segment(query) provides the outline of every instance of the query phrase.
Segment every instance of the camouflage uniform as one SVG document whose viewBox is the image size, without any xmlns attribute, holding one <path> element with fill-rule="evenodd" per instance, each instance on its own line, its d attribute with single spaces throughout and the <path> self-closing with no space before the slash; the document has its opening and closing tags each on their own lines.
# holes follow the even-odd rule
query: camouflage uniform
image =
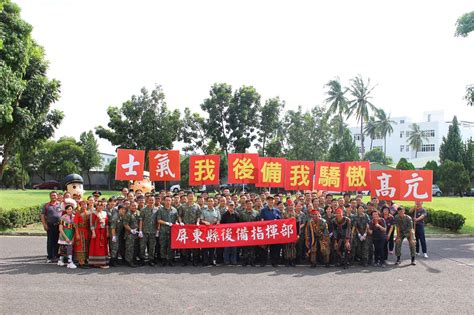
<svg viewBox="0 0 474 315">
<path fill-rule="evenodd" d="M 395 247 L 395 253 L 397 257 L 401 257 L 401 246 L 404 238 L 407 238 L 409 245 L 411 257 L 415 257 L 415 244 L 411 231 L 413 227 L 413 222 L 411 216 L 405 215 L 402 219 L 399 214 L 395 218 L 395 224 L 398 228 L 397 233 L 398 231 L 399 235 L 397 235 Z"/>
<path fill-rule="evenodd" d="M 369 233 L 366 232 L 366 228 L 370 221 L 370 219 L 367 214 L 363 213 L 360 217 L 359 215 L 353 217 L 352 225 L 354 230 L 353 239 L 351 246 L 353 245 L 352 251 L 352 260 L 357 254 L 361 259 L 363 264 L 366 264 L 368 259 L 368 253 L 369 241 L 368 239 Z M 366 235 L 366 237 L 362 242 L 359 237 L 359 233 L 362 237 L 365 233 Z"/>
<path fill-rule="evenodd" d="M 201 217 L 201 210 L 198 204 L 195 203 L 191 205 L 185 204 L 181 205 L 178 210 L 178 214 L 184 224 L 197 224 L 197 220 Z M 193 265 L 197 263 L 199 259 L 199 249 L 182 249 L 181 251 L 182 261 L 186 264 L 189 260 L 192 253 L 192 257 Z"/>
<path fill-rule="evenodd" d="M 315 266 L 317 262 L 317 255 L 319 251 L 323 257 L 323 261 L 327 266 L 329 264 L 329 260 L 330 250 L 329 243 L 330 241 L 329 232 L 326 220 L 321 218 L 317 221 L 315 220 L 311 220 L 306 224 L 305 229 L 305 244 L 310 257 L 311 266 Z"/>
<path fill-rule="evenodd" d="M 142 229 L 143 237 L 139 240 L 140 244 L 140 257 L 143 261 L 145 258 L 145 254 L 146 248 L 148 251 L 148 257 L 150 261 L 154 260 L 155 252 L 156 238 L 155 240 L 156 234 L 156 214 L 158 209 L 155 207 L 150 208 L 145 206 L 140 212 L 140 221 L 142 221 Z"/>
<path fill-rule="evenodd" d="M 111 229 L 115 229 L 116 242 L 111 241 L 110 246 L 110 251 L 111 259 L 117 259 L 119 253 L 123 260 L 125 257 L 125 230 L 123 226 L 123 222 L 124 218 L 117 214 L 117 215 L 112 216 L 110 227 Z"/>
<path fill-rule="evenodd" d="M 340 265 L 345 267 L 349 262 L 351 249 L 346 249 L 345 242 L 347 241 L 351 242 L 351 220 L 347 217 L 342 218 L 341 222 L 338 221 L 336 216 L 332 221 L 333 229 L 334 249 L 339 266 Z"/>
<path fill-rule="evenodd" d="M 160 224 L 160 252 L 161 258 L 170 261 L 174 258 L 173 255 L 173 251 L 171 248 L 171 227 L 165 224 Z M 163 207 L 157 212 L 156 217 L 156 221 L 160 220 L 174 224 L 175 224 L 178 218 L 178 213 L 176 209 L 172 205 L 171 208 L 167 209 Z"/>
<path fill-rule="evenodd" d="M 256 247 L 254 246 L 245 246 L 243 247 L 242 248 L 242 263 L 244 266 L 248 264 L 254 265 L 256 256 Z M 251 210 L 250 212 L 246 210 L 244 211 L 243 211 L 240 217 L 240 222 L 251 222 L 258 221 L 259 219 L 259 213 L 255 210 Z"/>
<path fill-rule="evenodd" d="M 138 233 L 134 235 L 128 230 L 125 233 L 125 260 L 130 264 L 134 263 L 134 259 L 139 255 L 139 242 Z M 133 213 L 130 211 L 125 215 L 123 221 L 123 225 L 129 225 L 130 229 L 135 229 L 138 231 L 140 216 L 140 212 L 137 210 Z"/>
</svg>

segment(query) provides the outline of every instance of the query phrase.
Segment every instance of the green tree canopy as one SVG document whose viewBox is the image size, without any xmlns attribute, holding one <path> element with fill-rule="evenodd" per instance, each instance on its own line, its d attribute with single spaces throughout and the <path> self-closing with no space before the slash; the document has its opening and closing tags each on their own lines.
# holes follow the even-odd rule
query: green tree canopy
<svg viewBox="0 0 474 315">
<path fill-rule="evenodd" d="M 79 144 L 83 151 L 83 153 L 80 159 L 80 166 L 82 170 L 86 172 L 88 177 L 89 186 L 91 189 L 91 185 L 90 170 L 93 168 L 100 167 L 102 164 L 102 162 L 99 151 L 97 141 L 92 130 L 87 132 L 83 132 L 80 136 L 80 140 Z"/>
<path fill-rule="evenodd" d="M 281 149 L 284 136 L 282 131 L 283 123 L 281 117 L 286 103 L 277 97 L 267 100 L 263 106 L 262 105 L 258 133 L 258 142 L 256 146 L 260 149 L 261 156 L 269 156 L 267 153 L 275 154 L 273 156 L 279 156 L 278 152 L 274 152 L 276 148 L 273 144 L 277 143 Z M 267 149 L 270 145 L 270 150 Z"/>
<path fill-rule="evenodd" d="M 446 160 L 449 160 L 459 162 L 463 162 L 464 152 L 464 146 L 462 140 L 461 134 L 458 121 L 456 116 L 453 117 L 452 123 L 449 127 L 447 136 L 443 138 L 442 143 L 439 150 L 441 164 Z"/>
<path fill-rule="evenodd" d="M 396 167 L 396 169 L 403 170 L 415 170 L 415 169 L 414 165 L 410 162 L 408 162 L 406 158 L 401 158 L 397 164 Z"/>
<path fill-rule="evenodd" d="M 347 128 L 344 133 L 343 137 L 340 142 L 333 143 L 329 151 L 328 160 L 334 162 L 351 161 L 355 161 L 359 160 L 359 151 L 349 130 Z"/>
<path fill-rule="evenodd" d="M 408 138 L 408 143 L 413 150 L 415 150 L 415 157 L 417 157 L 418 150 L 422 150 L 421 149 L 423 142 L 428 140 L 426 136 L 423 132 L 418 124 L 414 123 L 413 122 L 410 126 L 410 134 Z"/>
<path fill-rule="evenodd" d="M 153 150 L 157 149 L 166 150 L 173 148 L 173 142 L 177 140 L 180 133 L 181 125 L 179 110 L 170 111 L 167 106 L 165 100 L 165 95 L 162 90 L 161 86 L 156 86 L 151 94 L 143 87 L 140 95 L 131 97 L 131 99 L 123 103 L 121 107 L 109 107 L 107 112 L 109 119 L 108 128 L 101 126 L 96 127 L 96 133 L 100 138 L 107 139 L 113 145 L 129 149 Z"/>
<path fill-rule="evenodd" d="M 433 172 L 433 183 L 437 183 L 439 178 L 439 167 L 436 161 L 428 161 L 423 168 L 423 170 L 432 170 Z"/>
<path fill-rule="evenodd" d="M 51 104 L 58 100 L 60 84 L 58 80 L 51 80 L 46 76 L 48 64 L 44 57 L 44 50 L 31 37 L 32 26 L 20 18 L 20 7 L 6 0 L 0 13 L 0 23 L 3 28 L 2 38 L 3 46 L 0 52 L 0 79 L 2 83 L 0 87 L 0 155 L 3 159 L 0 165 L 0 179 L 2 178 L 3 172 L 10 158 L 23 147 L 32 147 L 37 142 L 51 137 L 63 118 L 63 113 L 57 110 L 50 110 Z"/>
<path fill-rule="evenodd" d="M 49 162 L 47 168 L 48 172 L 55 177 L 58 181 L 62 181 L 65 176 L 72 173 L 80 173 L 81 170 L 80 165 L 80 161 L 84 152 L 80 145 L 76 142 L 74 138 L 70 137 L 61 137 L 58 141 L 53 144 L 49 152 L 48 157 Z"/>
<path fill-rule="evenodd" d="M 460 162 L 455 162 L 450 160 L 446 160 L 439 166 L 439 185 L 442 191 L 448 194 L 453 193 L 463 196 L 463 193 L 470 188 L 470 180 L 468 172 L 465 170 L 464 165 Z"/>
<path fill-rule="evenodd" d="M 468 13 L 466 13 L 457 19 L 456 23 L 456 27 L 455 36 L 467 37 L 470 32 L 474 31 L 474 11 Z"/>
<path fill-rule="evenodd" d="M 381 163 L 385 165 L 388 165 L 394 162 L 392 160 L 390 157 L 386 157 L 384 152 L 379 148 L 375 148 L 365 153 L 364 160 L 367 160 L 371 162 L 376 162 Z"/>
</svg>

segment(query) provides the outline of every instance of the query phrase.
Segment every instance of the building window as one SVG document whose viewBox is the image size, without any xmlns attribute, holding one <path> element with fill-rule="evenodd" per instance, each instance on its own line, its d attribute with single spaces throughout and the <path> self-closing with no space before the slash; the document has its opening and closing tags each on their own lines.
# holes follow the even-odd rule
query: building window
<svg viewBox="0 0 474 315">
<path fill-rule="evenodd" d="M 361 139 L 361 134 L 354 134 L 354 140 L 356 141 L 360 141 Z"/>
<path fill-rule="evenodd" d="M 404 145 L 400 145 L 400 152 L 403 152 L 404 150 L 405 145 L 404 147 Z"/>
<path fill-rule="evenodd" d="M 401 121 L 400 119 L 400 124 L 404 124 L 405 121 L 402 119 Z"/>
<path fill-rule="evenodd" d="M 425 130 L 422 132 L 425 137 L 435 137 L 435 130 Z"/>
<path fill-rule="evenodd" d="M 409 152 L 409 145 L 406 145 L 406 152 Z"/>
<path fill-rule="evenodd" d="M 422 145 L 421 150 L 421 152 L 434 152 L 435 150 L 435 144 L 424 144 L 426 145 Z"/>
<path fill-rule="evenodd" d="M 403 138 L 404 134 L 404 131 L 400 131 L 400 138 Z"/>
</svg>

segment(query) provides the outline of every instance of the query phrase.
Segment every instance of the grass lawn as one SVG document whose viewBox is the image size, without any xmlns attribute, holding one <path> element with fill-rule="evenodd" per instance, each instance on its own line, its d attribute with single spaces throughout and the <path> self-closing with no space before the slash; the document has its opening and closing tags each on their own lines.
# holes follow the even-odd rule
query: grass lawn
<svg viewBox="0 0 474 315">
<path fill-rule="evenodd" d="M 446 210 L 452 212 L 461 214 L 466 218 L 466 222 L 460 232 L 464 234 L 474 234 L 474 197 L 433 197 L 433 201 L 423 204 L 427 207 L 437 210 Z M 7 209 L 24 207 L 38 205 L 46 203 L 49 199 L 49 190 L 10 190 L 0 189 L 0 208 Z M 438 233 L 449 233 L 449 231 L 434 227 L 427 227 L 427 233 L 433 234 Z M 102 191 L 102 197 L 107 198 L 114 195 L 118 195 L 119 191 Z M 93 191 L 86 191 L 84 196 L 89 196 Z M 409 202 L 401 202 L 407 206 L 411 203 Z M 370 197 L 365 197 L 364 200 L 367 201 Z"/>
</svg>

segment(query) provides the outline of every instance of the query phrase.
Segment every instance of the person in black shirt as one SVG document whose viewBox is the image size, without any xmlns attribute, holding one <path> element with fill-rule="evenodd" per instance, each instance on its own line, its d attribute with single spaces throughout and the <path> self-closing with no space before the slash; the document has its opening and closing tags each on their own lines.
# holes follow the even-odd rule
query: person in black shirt
<svg viewBox="0 0 474 315">
<path fill-rule="evenodd" d="M 372 236 L 373 244 L 375 248 L 374 252 L 375 260 L 375 265 L 381 267 L 385 267 L 384 262 L 384 255 L 383 253 L 386 240 L 386 224 L 384 219 L 380 217 L 380 213 L 375 209 L 372 213 L 372 219 L 369 224 L 369 232 Z"/>
<path fill-rule="evenodd" d="M 239 222 L 239 216 L 235 210 L 235 205 L 233 201 L 229 201 L 227 205 L 227 209 L 222 216 L 220 224 L 228 224 L 235 223 Z M 223 252 L 224 264 L 226 265 L 230 264 L 234 265 L 237 264 L 237 247 L 225 247 Z"/>
</svg>

